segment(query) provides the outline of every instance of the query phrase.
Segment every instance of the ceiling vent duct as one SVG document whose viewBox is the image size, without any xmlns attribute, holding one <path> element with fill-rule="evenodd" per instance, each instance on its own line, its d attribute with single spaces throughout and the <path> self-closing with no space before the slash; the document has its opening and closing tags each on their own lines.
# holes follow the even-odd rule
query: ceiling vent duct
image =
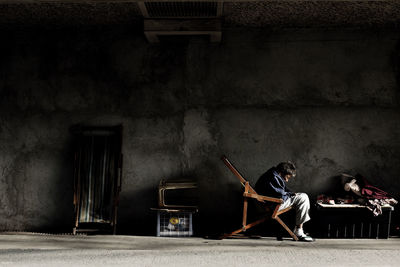
<svg viewBox="0 0 400 267">
<path fill-rule="evenodd" d="M 138 2 L 138 5 L 144 18 L 144 33 L 147 39 L 151 43 L 156 43 L 160 41 L 158 37 L 163 36 L 208 35 L 211 42 L 221 42 L 221 21 L 223 10 L 223 4 L 222 0 L 214 1 L 185 1 L 176 1 L 172 2 L 168 1 L 150 1 Z"/>
</svg>

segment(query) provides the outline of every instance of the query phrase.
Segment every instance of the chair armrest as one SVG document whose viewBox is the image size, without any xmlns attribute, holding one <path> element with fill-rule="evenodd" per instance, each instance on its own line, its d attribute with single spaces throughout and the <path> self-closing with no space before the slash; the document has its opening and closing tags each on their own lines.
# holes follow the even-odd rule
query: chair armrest
<svg viewBox="0 0 400 267">
<path fill-rule="evenodd" d="M 256 199 L 261 202 L 267 201 L 272 202 L 273 202 L 281 204 L 284 202 L 282 199 L 278 198 L 274 198 L 261 195 L 250 193 L 246 193 L 246 192 L 242 194 L 244 195 L 242 196 Z"/>
</svg>

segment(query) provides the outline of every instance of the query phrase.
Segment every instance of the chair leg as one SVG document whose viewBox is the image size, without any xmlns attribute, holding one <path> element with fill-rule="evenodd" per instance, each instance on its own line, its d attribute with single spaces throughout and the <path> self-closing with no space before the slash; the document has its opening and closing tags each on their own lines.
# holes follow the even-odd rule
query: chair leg
<svg viewBox="0 0 400 267">
<path fill-rule="evenodd" d="M 244 226 L 241 228 L 230 233 L 222 235 L 219 239 L 224 239 L 226 238 L 242 232 L 246 231 L 246 230 L 251 228 L 261 223 L 262 223 L 268 219 L 270 218 L 268 217 L 264 217 L 260 219 Z"/>
<path fill-rule="evenodd" d="M 241 228 L 239 229 L 227 234 L 225 234 L 219 237 L 220 240 L 230 237 L 239 233 L 243 232 L 243 228 Z"/>
<path fill-rule="evenodd" d="M 274 219 L 278 221 L 278 223 L 282 225 L 284 229 L 288 232 L 293 239 L 297 241 L 299 240 L 298 238 L 288 227 L 277 215 Z"/>
<path fill-rule="evenodd" d="M 242 222 L 242 227 L 245 228 L 247 224 L 247 213 L 248 205 L 248 201 L 246 198 L 244 201 L 243 211 Z"/>
</svg>

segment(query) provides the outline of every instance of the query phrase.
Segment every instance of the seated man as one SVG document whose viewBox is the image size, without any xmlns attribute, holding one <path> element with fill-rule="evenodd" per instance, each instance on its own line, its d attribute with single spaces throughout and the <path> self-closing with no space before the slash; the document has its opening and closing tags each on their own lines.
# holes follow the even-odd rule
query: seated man
<svg viewBox="0 0 400 267">
<path fill-rule="evenodd" d="M 306 235 L 303 230 L 303 224 L 310 220 L 309 212 L 310 206 L 308 195 L 305 193 L 292 193 L 286 186 L 286 182 L 296 175 L 296 168 L 294 164 L 290 162 L 283 162 L 270 169 L 259 178 L 255 186 L 255 191 L 259 194 L 272 197 L 280 198 L 284 200 L 279 209 L 280 210 L 284 209 L 292 205 L 296 212 L 296 226 L 293 232 L 301 241 L 306 241 L 310 242 L 314 241 L 311 237 Z"/>
</svg>

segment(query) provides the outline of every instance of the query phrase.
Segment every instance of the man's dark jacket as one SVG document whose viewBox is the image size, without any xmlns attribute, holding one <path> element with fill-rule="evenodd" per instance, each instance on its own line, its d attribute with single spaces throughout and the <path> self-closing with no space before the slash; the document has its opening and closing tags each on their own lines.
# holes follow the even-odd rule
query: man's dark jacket
<svg viewBox="0 0 400 267">
<path fill-rule="evenodd" d="M 282 177 L 280 176 L 275 167 L 273 167 L 263 174 L 258 180 L 255 186 L 255 189 L 257 193 L 263 195 L 272 197 L 281 198 L 285 201 L 289 198 L 294 194 L 286 187 L 286 183 Z"/>
</svg>

